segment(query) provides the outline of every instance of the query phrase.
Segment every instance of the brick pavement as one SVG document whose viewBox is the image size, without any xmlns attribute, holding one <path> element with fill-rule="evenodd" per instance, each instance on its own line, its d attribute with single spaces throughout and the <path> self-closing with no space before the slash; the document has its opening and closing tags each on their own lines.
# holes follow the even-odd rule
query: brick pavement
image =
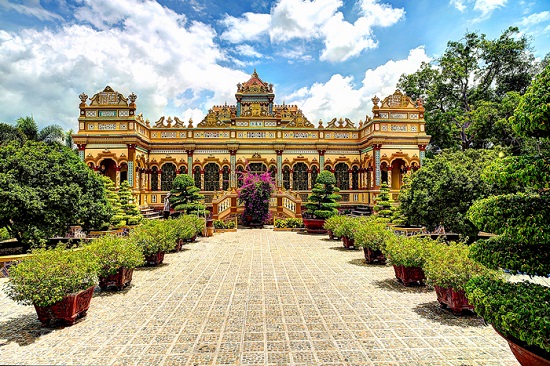
<svg viewBox="0 0 550 366">
<path fill-rule="evenodd" d="M 136 269 L 131 287 L 119 293 L 95 292 L 87 318 L 70 327 L 41 328 L 32 307 L 17 305 L 0 292 L 0 364 L 95 365 L 200 365 L 212 364 L 272 365 L 518 365 L 505 342 L 479 318 L 473 315 L 457 317 L 439 308 L 434 291 L 427 287 L 404 288 L 396 282 L 391 266 L 364 265 L 362 251 L 345 251 L 340 242 L 330 241 L 324 236 L 309 236 L 292 232 L 277 232 L 267 229 L 240 229 L 235 233 L 223 233 L 186 245 L 185 251 L 167 255 L 161 267 Z"/>
</svg>

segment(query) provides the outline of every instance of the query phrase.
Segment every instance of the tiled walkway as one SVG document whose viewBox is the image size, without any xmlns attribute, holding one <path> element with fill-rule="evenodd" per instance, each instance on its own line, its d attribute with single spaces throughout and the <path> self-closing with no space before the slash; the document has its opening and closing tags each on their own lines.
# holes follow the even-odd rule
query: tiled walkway
<svg viewBox="0 0 550 366">
<path fill-rule="evenodd" d="M 64 328 L 41 328 L 32 307 L 20 306 L 0 294 L 0 364 L 149 365 L 261 364 L 298 365 L 374 365 L 518 365 L 505 342 L 476 316 L 456 317 L 439 308 L 433 291 L 427 287 L 405 288 L 396 283 L 391 266 L 368 266 L 363 264 L 361 251 L 345 251 L 339 242 L 329 240 L 324 236 L 309 236 L 291 232 L 240 229 L 237 233 L 223 233 L 186 245 L 186 251 L 167 255 L 161 267 L 135 270 L 132 287 L 120 293 L 96 292 L 87 317 L 73 326 Z"/>
</svg>

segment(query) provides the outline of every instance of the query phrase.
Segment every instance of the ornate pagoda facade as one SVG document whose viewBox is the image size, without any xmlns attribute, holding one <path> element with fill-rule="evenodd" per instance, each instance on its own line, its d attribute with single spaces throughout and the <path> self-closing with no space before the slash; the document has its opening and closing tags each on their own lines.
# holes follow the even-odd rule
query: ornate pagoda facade
<svg viewBox="0 0 550 366">
<path fill-rule="evenodd" d="M 236 104 L 213 106 L 195 127 L 192 120 L 185 122 L 176 117 L 163 116 L 152 123 L 138 112 L 135 93 L 125 97 L 108 86 L 90 98 L 82 92 L 81 97 L 78 133 L 73 136 L 81 157 L 93 170 L 110 177 L 118 186 L 122 180 L 128 180 L 140 205 L 161 206 L 163 197 L 171 188 L 173 179 L 179 174 L 190 174 L 206 196 L 207 205 L 224 192 L 234 192 L 241 184 L 243 171 L 259 172 L 269 171 L 275 180 L 280 192 L 288 192 L 305 200 L 320 171 L 324 169 L 334 172 L 343 198 L 343 205 L 371 205 L 382 182 L 388 182 L 395 196 L 402 183 L 403 174 L 421 167 L 425 148 L 431 138 L 425 134 L 424 109 L 420 100 L 415 101 L 398 91 L 384 99 L 373 98 L 372 116 L 356 123 L 347 118 L 335 118 L 327 122 L 312 123 L 296 105 L 276 104 L 272 85 L 262 81 L 255 70 L 249 80 L 237 85 Z"/>
</svg>

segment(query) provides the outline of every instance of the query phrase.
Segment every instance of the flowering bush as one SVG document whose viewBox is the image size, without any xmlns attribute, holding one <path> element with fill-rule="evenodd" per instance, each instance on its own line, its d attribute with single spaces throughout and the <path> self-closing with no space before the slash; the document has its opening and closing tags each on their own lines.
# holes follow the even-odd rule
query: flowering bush
<svg viewBox="0 0 550 366">
<path fill-rule="evenodd" d="M 242 217 L 242 221 L 244 225 L 257 224 L 264 224 L 270 219 L 269 206 L 269 201 L 275 188 L 273 180 L 268 171 L 261 174 L 255 174 L 247 173 L 244 177 L 242 187 L 239 189 L 238 194 L 239 202 L 244 204 L 245 208 Z"/>
</svg>

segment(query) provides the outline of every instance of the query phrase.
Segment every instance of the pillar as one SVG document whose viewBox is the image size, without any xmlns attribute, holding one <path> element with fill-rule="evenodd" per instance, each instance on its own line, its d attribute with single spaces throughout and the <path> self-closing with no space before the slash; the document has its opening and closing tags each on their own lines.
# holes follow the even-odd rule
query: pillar
<svg viewBox="0 0 550 366">
<path fill-rule="evenodd" d="M 388 176 L 388 187 L 391 188 L 392 186 L 392 167 L 390 164 L 387 168 Z"/>
<path fill-rule="evenodd" d="M 115 168 L 116 174 L 115 183 L 115 187 L 118 188 L 120 187 L 121 179 L 121 166 L 117 165 Z"/>
<path fill-rule="evenodd" d="M 151 169 L 147 169 L 146 172 L 146 179 L 147 181 L 145 189 L 150 191 L 151 189 Z"/>
<path fill-rule="evenodd" d="M 276 150 L 277 159 L 277 164 L 276 183 L 277 187 L 282 187 L 283 183 L 282 168 L 282 158 L 283 150 Z"/>
<path fill-rule="evenodd" d="M 135 167 L 134 169 L 135 151 L 136 145 L 134 144 L 127 144 L 128 152 L 128 159 L 127 166 L 128 164 L 127 179 L 130 186 L 130 187 L 134 187 L 134 173 Z"/>
<path fill-rule="evenodd" d="M 374 178 L 374 185 L 378 187 L 380 186 L 381 182 L 381 171 L 380 167 L 381 163 L 380 161 L 381 157 L 380 150 L 382 145 L 380 144 L 375 144 L 374 146 L 373 144 L 373 149 L 375 165 Z"/>
<path fill-rule="evenodd" d="M 205 173 L 204 169 L 202 169 L 200 170 L 201 178 L 201 187 L 198 187 L 202 190 L 206 189 L 205 188 L 205 181 L 204 177 Z"/>
<path fill-rule="evenodd" d="M 236 166 L 236 156 L 237 150 L 229 150 L 230 154 L 230 188 L 235 188 L 237 187 Z"/>
<path fill-rule="evenodd" d="M 78 150 L 78 154 L 81 160 L 84 161 L 85 161 L 85 152 L 86 144 L 77 144 Z"/>
<path fill-rule="evenodd" d="M 423 165 L 423 161 L 425 157 L 425 153 L 426 145 L 418 145 L 419 149 L 419 153 L 420 165 L 421 166 Z"/>
<path fill-rule="evenodd" d="M 187 172 L 190 177 L 193 178 L 193 172 L 192 168 L 193 160 L 193 156 L 194 150 L 186 150 L 187 154 L 187 165 L 188 169 Z"/>
<path fill-rule="evenodd" d="M 319 156 L 319 160 L 320 166 L 319 173 L 323 171 L 324 170 L 325 156 L 325 150 L 318 150 Z"/>
<path fill-rule="evenodd" d="M 353 171 L 354 170 L 350 169 L 348 171 L 348 189 L 351 190 L 352 190 L 352 186 L 353 182 L 352 183 L 353 177 Z"/>
<path fill-rule="evenodd" d="M 312 170 L 310 169 L 307 170 L 308 178 L 308 182 L 307 189 L 310 190 L 312 189 L 313 182 L 312 181 L 312 176 L 311 174 Z"/>
</svg>

